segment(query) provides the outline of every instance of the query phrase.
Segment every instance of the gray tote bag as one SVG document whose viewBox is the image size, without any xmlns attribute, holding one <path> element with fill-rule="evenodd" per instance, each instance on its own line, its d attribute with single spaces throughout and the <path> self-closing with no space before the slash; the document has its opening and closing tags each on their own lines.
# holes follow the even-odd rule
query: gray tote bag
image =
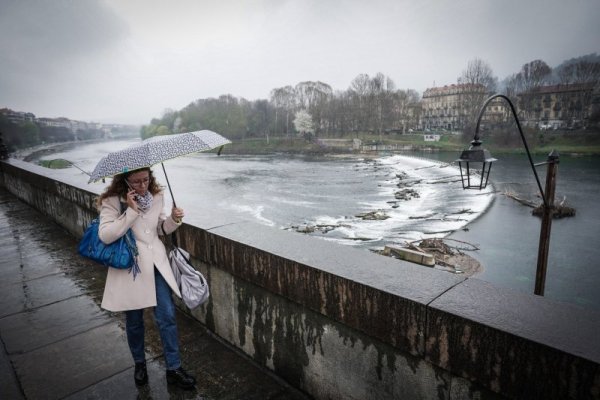
<svg viewBox="0 0 600 400">
<path fill-rule="evenodd" d="M 168 255 L 173 273 L 181 292 L 183 301 L 189 309 L 193 309 L 207 301 L 209 297 L 209 288 L 206 280 L 203 275 L 192 266 L 189 262 L 189 253 L 179 247 L 175 247 Z"/>
<path fill-rule="evenodd" d="M 182 296 L 183 301 L 188 308 L 193 309 L 207 301 L 209 297 L 209 286 L 204 276 L 191 265 L 190 260 L 189 253 L 178 246 L 176 234 L 172 233 L 170 236 L 171 242 L 169 246 L 171 250 L 168 255 L 173 274 Z M 164 226 L 161 226 L 164 235 L 168 236 L 164 230 Z"/>
</svg>

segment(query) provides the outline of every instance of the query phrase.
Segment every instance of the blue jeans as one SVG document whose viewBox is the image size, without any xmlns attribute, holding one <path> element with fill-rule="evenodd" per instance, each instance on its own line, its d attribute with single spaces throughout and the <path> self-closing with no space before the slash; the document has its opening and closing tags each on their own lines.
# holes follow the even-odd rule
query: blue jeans
<svg viewBox="0 0 600 400">
<path fill-rule="evenodd" d="M 179 368 L 181 365 L 178 340 L 178 335 L 175 314 L 175 307 L 171 295 L 171 290 L 166 282 L 158 270 L 154 268 L 157 305 L 154 309 L 155 320 L 159 329 L 167 369 L 171 370 Z M 135 363 L 145 362 L 144 341 L 144 328 L 143 309 L 126 311 L 126 331 L 128 343 Z"/>
</svg>

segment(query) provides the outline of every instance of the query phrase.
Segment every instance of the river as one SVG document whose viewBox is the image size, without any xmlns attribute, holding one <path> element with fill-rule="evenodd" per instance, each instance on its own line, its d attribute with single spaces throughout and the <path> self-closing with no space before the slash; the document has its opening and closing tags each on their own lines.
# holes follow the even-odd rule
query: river
<svg viewBox="0 0 600 400">
<path fill-rule="evenodd" d="M 537 186 L 525 155 L 502 156 L 493 166 L 491 177 L 494 187 L 481 191 L 462 190 L 455 167 L 449 163 L 459 155 L 444 153 L 417 153 L 381 155 L 374 157 L 307 157 L 279 155 L 257 156 L 226 155 L 198 154 L 169 161 L 165 164 L 177 204 L 186 209 L 188 222 L 201 222 L 202 215 L 212 210 L 282 229 L 315 231 L 310 234 L 323 239 L 372 250 L 381 249 L 386 244 L 442 236 L 478 245 L 480 250 L 468 253 L 482 262 L 484 269 L 476 278 L 533 294 L 540 227 L 540 219 L 531 215 L 532 210 L 501 194 L 507 189 L 534 198 Z M 600 191 L 600 157 L 561 157 L 558 170 L 557 199 L 566 198 L 568 203 L 578 211 L 576 217 L 553 220 L 545 296 L 591 308 L 600 309 L 600 272 L 594 263 L 600 256 L 597 239 L 600 233 L 600 214 L 594 195 Z M 84 170 L 90 171 L 104 154 L 124 147 L 137 141 L 130 139 L 111 142 L 69 144 L 56 148 L 55 153 L 43 155 L 42 159 L 65 158 Z M 48 170 L 48 174 L 82 186 L 88 177 L 74 167 L 61 170 Z M 359 215 L 377 210 L 387 219 L 366 221 Z M 90 190 L 101 191 L 104 183 L 89 184 Z M 161 169 L 155 168 L 158 179 L 165 184 Z M 538 169 L 543 185 L 545 168 Z M 403 199 L 397 199 L 395 194 L 402 191 Z"/>
</svg>

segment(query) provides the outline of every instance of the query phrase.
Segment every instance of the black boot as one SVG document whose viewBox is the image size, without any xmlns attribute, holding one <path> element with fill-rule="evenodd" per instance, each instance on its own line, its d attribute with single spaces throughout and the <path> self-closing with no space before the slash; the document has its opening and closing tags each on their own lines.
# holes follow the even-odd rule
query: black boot
<svg viewBox="0 0 600 400">
<path fill-rule="evenodd" d="M 139 363 L 135 363 L 135 367 L 134 376 L 135 384 L 139 386 L 144 385 L 148 382 L 148 378 L 146 366 L 146 361 Z"/>
<path fill-rule="evenodd" d="M 181 388 L 186 389 L 192 389 L 196 382 L 195 378 L 187 373 L 182 367 L 180 367 L 174 370 L 167 370 L 166 374 L 167 382 L 170 384 L 174 384 Z"/>
</svg>

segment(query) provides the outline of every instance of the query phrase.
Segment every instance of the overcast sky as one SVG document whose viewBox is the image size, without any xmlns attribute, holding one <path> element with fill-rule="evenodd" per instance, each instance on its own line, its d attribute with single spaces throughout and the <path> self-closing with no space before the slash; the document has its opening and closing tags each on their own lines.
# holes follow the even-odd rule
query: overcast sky
<svg viewBox="0 0 600 400">
<path fill-rule="evenodd" d="M 553 67 L 570 58 L 600 52 L 600 0 L 594 0 L 194 0 L 0 0 L 0 107 L 32 112 L 39 117 L 66 117 L 77 120 L 145 124 L 168 108 L 177 110 L 197 99 L 229 94 L 251 100 L 268 97 L 271 89 L 310 80 L 328 83 L 335 90 L 346 90 L 357 75 L 382 73 L 392 78 L 398 88 L 422 91 L 429 87 L 454 83 L 469 61 L 477 56 L 489 63 L 500 80 L 520 69 L 523 64 L 540 58 Z"/>
</svg>

